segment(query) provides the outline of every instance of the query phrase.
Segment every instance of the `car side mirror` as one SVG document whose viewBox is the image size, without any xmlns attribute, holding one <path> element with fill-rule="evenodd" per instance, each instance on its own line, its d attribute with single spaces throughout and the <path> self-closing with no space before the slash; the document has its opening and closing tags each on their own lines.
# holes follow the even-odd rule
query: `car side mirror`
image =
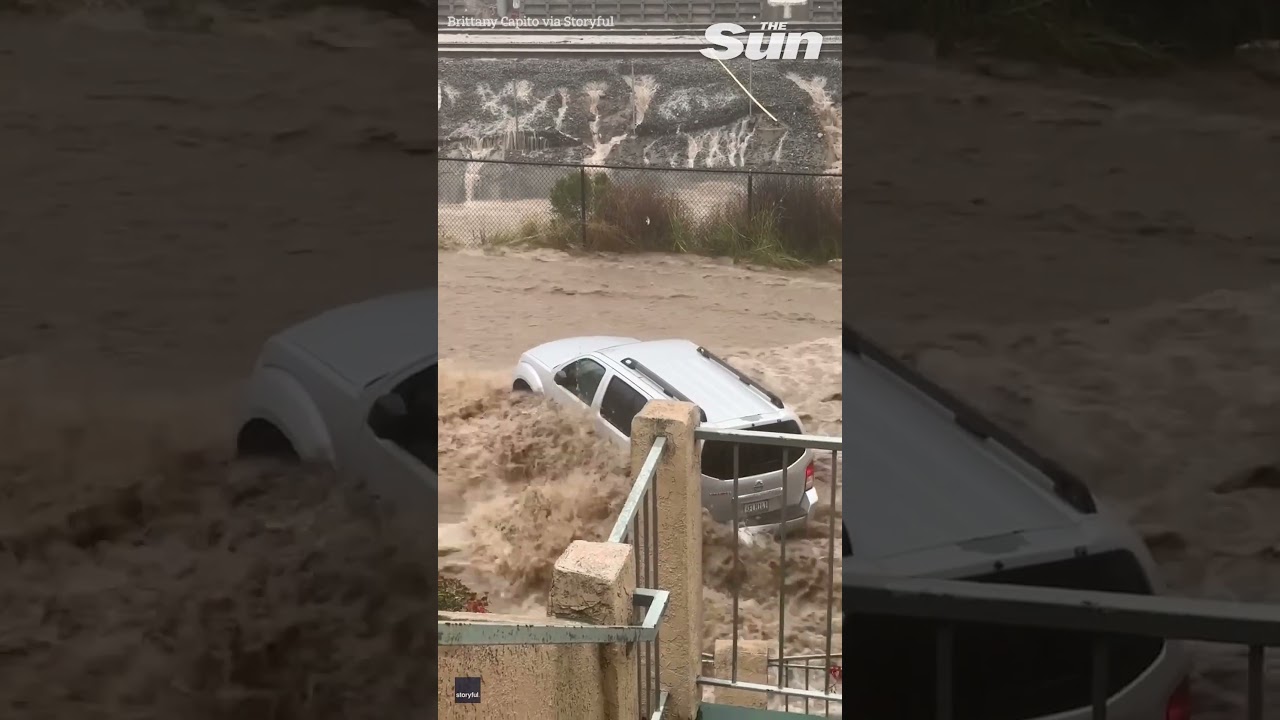
<svg viewBox="0 0 1280 720">
<path fill-rule="evenodd" d="M 560 369 L 554 376 L 554 380 L 557 385 L 565 386 L 568 381 L 568 373 L 566 369 Z"/>
<path fill-rule="evenodd" d="M 369 414 L 368 423 L 375 435 L 382 439 L 396 442 L 402 439 L 408 419 L 408 407 L 403 397 L 395 393 L 388 393 L 377 398 Z"/>
</svg>

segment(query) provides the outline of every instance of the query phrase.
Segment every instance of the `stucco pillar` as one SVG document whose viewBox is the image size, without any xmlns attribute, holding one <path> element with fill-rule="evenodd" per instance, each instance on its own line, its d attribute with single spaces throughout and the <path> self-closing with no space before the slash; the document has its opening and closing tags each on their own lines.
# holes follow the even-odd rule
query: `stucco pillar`
<svg viewBox="0 0 1280 720">
<path fill-rule="evenodd" d="M 635 569 L 631 546 L 626 544 L 590 542 L 577 540 L 555 562 L 548 606 L 548 614 L 555 617 L 598 625 L 633 625 L 633 598 L 635 587 Z M 636 650 L 634 644 L 600 646 L 601 689 L 603 693 L 604 720 L 634 720 L 637 710 Z M 576 665 L 562 668 L 570 682 L 561 684 L 561 693 L 567 687 L 580 686 L 586 668 Z"/>
<path fill-rule="evenodd" d="M 666 446 L 656 472 L 654 490 L 657 494 L 658 589 L 669 591 L 669 604 L 660 629 L 660 684 L 670 692 L 666 717 L 676 720 L 692 720 L 697 716 L 700 694 L 696 681 L 701 669 L 702 607 L 702 510 L 700 474 L 694 431 L 699 421 L 699 411 L 693 404 L 673 401 L 652 401 L 634 418 L 631 437 L 631 469 L 638 472 L 657 437 L 666 437 Z"/>
</svg>

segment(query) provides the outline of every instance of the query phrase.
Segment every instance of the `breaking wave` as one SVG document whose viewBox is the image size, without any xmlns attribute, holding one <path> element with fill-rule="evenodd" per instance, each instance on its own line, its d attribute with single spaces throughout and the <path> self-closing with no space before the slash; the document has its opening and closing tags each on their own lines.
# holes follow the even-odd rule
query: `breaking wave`
<svg viewBox="0 0 1280 720">
<path fill-rule="evenodd" d="M 14 362 L 0 364 L 0 490 L 0 716 L 37 718 L 83 718 L 300 720 L 404 717 L 405 708 L 435 708 L 434 688 L 420 680 L 436 672 L 430 543 L 420 534 L 421 518 L 400 517 L 372 503 L 359 485 L 335 478 L 328 470 L 232 461 L 224 392 L 147 397 L 99 388 Z"/>
</svg>

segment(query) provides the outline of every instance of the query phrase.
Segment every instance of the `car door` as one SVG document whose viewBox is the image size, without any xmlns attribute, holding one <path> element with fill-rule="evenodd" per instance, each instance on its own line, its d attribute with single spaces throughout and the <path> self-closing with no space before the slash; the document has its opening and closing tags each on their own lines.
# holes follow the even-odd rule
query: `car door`
<svg viewBox="0 0 1280 720">
<path fill-rule="evenodd" d="M 434 357 L 371 384 L 360 396 L 359 453 L 359 466 L 348 471 L 366 481 L 377 494 L 397 503 L 406 503 L 434 509 L 438 488 L 437 469 L 436 428 L 438 389 L 438 365 Z M 370 424 L 376 402 L 384 396 L 396 396 L 402 399 L 408 416 L 408 429 L 405 439 L 395 440 L 379 437 Z"/>
<path fill-rule="evenodd" d="M 572 407 L 587 408 L 598 408 L 596 400 L 604 378 L 608 371 L 600 361 L 589 356 L 585 356 L 572 360 L 557 368 L 552 383 L 548 389 L 548 394 L 553 401 Z"/>
<path fill-rule="evenodd" d="M 598 425 L 602 431 L 621 445 L 629 445 L 630 441 L 631 425 L 634 418 L 650 400 L 622 376 L 611 371 L 601 384 L 603 390 L 599 393 L 598 408 Z"/>
</svg>

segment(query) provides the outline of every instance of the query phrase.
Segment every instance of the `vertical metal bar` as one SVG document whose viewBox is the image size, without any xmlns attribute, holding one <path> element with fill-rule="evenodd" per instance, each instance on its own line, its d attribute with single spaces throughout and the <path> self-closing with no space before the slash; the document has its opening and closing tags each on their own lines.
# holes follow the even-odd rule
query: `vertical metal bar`
<svg viewBox="0 0 1280 720">
<path fill-rule="evenodd" d="M 643 514 L 645 509 L 643 503 L 637 506 L 634 517 L 635 531 L 635 535 L 633 539 L 634 547 L 640 552 L 637 564 L 638 576 L 637 587 L 646 587 L 647 577 L 644 572 L 645 552 L 645 547 L 647 527 L 645 526 Z"/>
<path fill-rule="evenodd" d="M 1094 638 L 1093 649 L 1091 690 L 1092 702 L 1092 720 L 1107 720 L 1107 703 L 1109 692 L 1109 645 L 1106 636 L 1099 635 Z"/>
<path fill-rule="evenodd" d="M 781 661 L 785 656 L 785 620 L 786 598 L 785 586 L 786 570 L 786 540 L 787 536 L 786 519 L 786 511 L 788 495 L 788 480 L 789 448 L 783 446 L 782 505 L 779 515 L 782 522 L 779 526 L 780 541 L 779 588 L 779 619 L 778 656 Z M 779 672 L 779 688 L 783 687 L 783 673 Z"/>
<path fill-rule="evenodd" d="M 649 589 L 648 556 L 647 548 L 650 541 L 646 504 L 642 501 L 636 508 L 636 522 L 638 534 L 635 545 L 640 549 L 640 585 Z M 649 686 L 649 674 L 650 642 L 644 642 L 643 647 L 644 686 L 636 689 L 642 701 L 642 714 L 645 718 L 652 713 L 651 696 L 648 690 Z"/>
<path fill-rule="evenodd" d="M 582 248 L 585 250 L 587 246 L 587 212 L 588 196 L 586 168 L 585 165 L 580 168 L 580 192 L 581 198 L 580 219 L 581 227 L 580 231 Z"/>
<path fill-rule="evenodd" d="M 659 544 L 657 539 L 659 531 L 658 518 L 658 500 L 656 490 L 656 475 L 650 477 L 647 492 L 651 498 L 650 519 L 652 523 L 653 532 L 651 536 L 651 553 L 652 583 L 649 587 L 658 588 L 660 583 L 658 571 L 658 554 Z M 654 692 L 651 706 L 656 710 L 659 702 L 661 692 L 660 673 L 660 636 L 656 634 L 652 643 L 654 649 L 653 658 Z"/>
<path fill-rule="evenodd" d="M 954 680 L 953 671 L 954 663 L 954 627 L 949 624 L 940 624 L 935 631 L 935 716 L 937 720 L 952 720 L 954 708 Z"/>
<path fill-rule="evenodd" d="M 747 174 L 747 222 L 750 223 L 754 212 L 753 177 L 753 173 L 749 172 Z"/>
<path fill-rule="evenodd" d="M 829 530 L 828 547 L 828 576 L 826 638 L 825 648 L 827 671 L 827 677 L 831 677 L 829 668 L 832 657 L 834 587 L 834 540 L 837 492 L 839 484 L 839 459 L 837 451 L 831 450 L 831 489 L 828 525 Z M 825 716 L 830 717 L 830 701 L 825 701 Z"/>
<path fill-rule="evenodd" d="M 645 663 L 646 667 L 645 678 L 645 689 L 644 694 L 646 707 L 645 708 L 644 717 L 650 717 L 655 709 L 653 701 L 653 675 L 652 642 L 645 642 Z"/>
<path fill-rule="evenodd" d="M 630 529 L 630 539 L 633 549 L 633 558 L 635 567 L 636 587 L 643 587 L 641 572 L 642 549 L 639 542 L 638 533 L 638 518 L 633 517 Z M 643 647 L 636 647 L 637 710 L 641 717 L 645 717 L 644 712 L 645 700 L 640 691 L 643 682 L 644 666 L 642 659 Z"/>
<path fill-rule="evenodd" d="M 732 444 L 733 464 L 732 518 L 733 526 L 733 572 L 736 576 L 739 571 L 739 557 L 738 538 L 740 479 L 740 445 L 737 441 Z M 731 682 L 737 682 L 738 638 L 739 618 L 740 582 L 733 583 L 732 615 Z"/>
<path fill-rule="evenodd" d="M 650 486 L 646 492 L 649 496 L 650 505 L 649 510 L 649 516 L 652 530 L 650 546 L 651 559 L 649 564 L 652 569 L 650 588 L 658 588 L 660 582 L 658 572 L 658 552 L 659 544 L 657 540 L 659 531 L 658 518 L 658 499 L 653 484 L 654 480 L 651 476 Z"/>
<path fill-rule="evenodd" d="M 804 662 L 805 690 L 811 690 L 811 660 L 807 658 Z M 810 702 L 808 697 L 804 697 L 804 714 L 808 715 L 810 711 Z"/>
<path fill-rule="evenodd" d="M 1248 655 L 1247 680 L 1247 712 L 1248 720 L 1263 720 L 1263 703 L 1264 697 L 1263 684 L 1265 653 L 1265 646 L 1257 645 L 1250 645 Z"/>
</svg>

